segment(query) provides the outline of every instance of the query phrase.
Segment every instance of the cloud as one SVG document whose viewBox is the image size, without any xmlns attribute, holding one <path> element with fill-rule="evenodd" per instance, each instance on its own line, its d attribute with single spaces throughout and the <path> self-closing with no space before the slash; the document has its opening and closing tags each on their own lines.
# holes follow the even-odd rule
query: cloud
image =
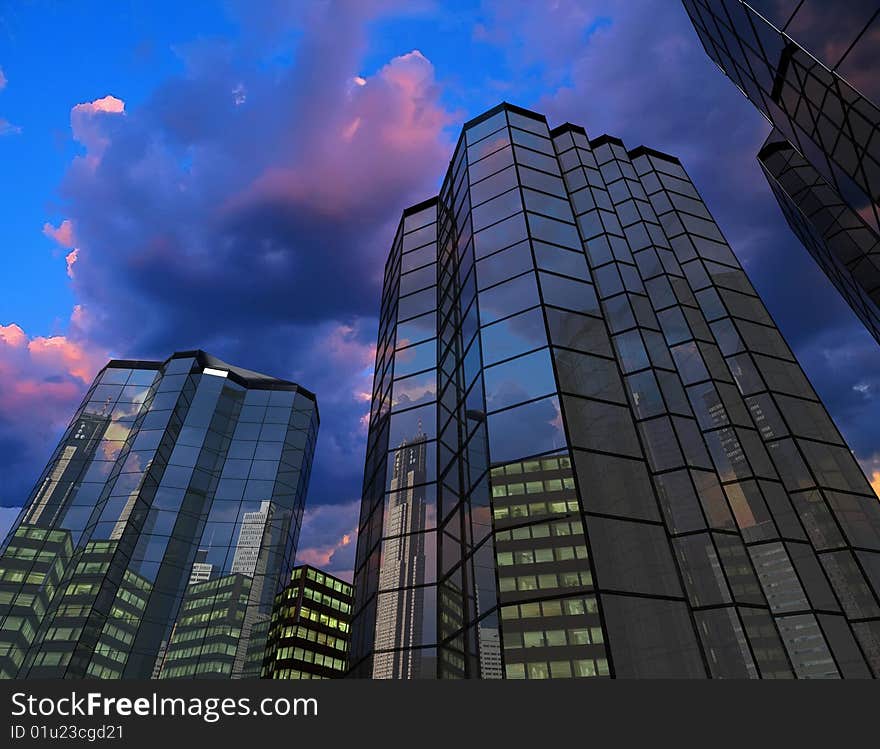
<svg viewBox="0 0 880 749">
<path fill-rule="evenodd" d="M 6 88 L 7 83 L 7 79 L 1 66 L 0 69 L 0 91 Z"/>
<path fill-rule="evenodd" d="M 91 102 L 77 104 L 73 108 L 71 116 L 73 120 L 80 120 L 81 116 L 90 117 L 100 113 L 113 114 L 121 114 L 125 112 L 125 102 L 114 96 L 109 95 Z"/>
<path fill-rule="evenodd" d="M 0 451 L 4 460 L 0 477 L 0 505 L 17 505 L 22 503 L 35 482 L 41 469 L 95 374 L 109 357 L 106 351 L 96 348 L 85 339 L 79 324 L 82 313 L 68 325 L 66 335 L 30 336 L 17 324 L 0 325 Z"/>
<path fill-rule="evenodd" d="M 447 127 L 463 117 L 447 106 L 432 63 L 420 50 L 403 47 L 365 72 L 368 25 L 381 16 L 412 12 L 408 4 L 348 3 L 343 14 L 329 4 L 312 5 L 299 14 L 268 4 L 238 6 L 241 35 L 177 46 L 183 72 L 163 80 L 152 93 L 134 105 L 123 90 L 73 105 L 70 114 L 71 137 L 80 147 L 59 185 L 61 224 L 45 224 L 44 233 L 63 249 L 76 303 L 70 323 L 85 354 L 110 351 L 132 359 L 164 358 L 176 350 L 202 348 L 232 363 L 298 381 L 317 393 L 322 422 L 310 491 L 310 507 L 358 503 L 366 434 L 361 422 L 369 407 L 378 307 L 384 263 L 402 208 L 434 193 L 452 151 Z M 53 412 L 33 415 L 45 426 L 39 438 L 14 438 L 11 424 L 9 438 L 27 449 L 17 464 L 21 479 L 1 497 L 6 504 L 22 503 L 55 439 L 51 428 L 71 417 L 82 380 L 92 361 L 48 337 L 18 364 L 17 379 L 38 382 L 52 356 L 61 372 L 67 399 L 57 398 Z M 339 545 L 339 560 L 346 553 L 341 534 L 320 547 Z M 284 63 L 273 62 L 269 51 L 284 51 Z M 304 548 L 318 548 L 305 533 Z"/>
<path fill-rule="evenodd" d="M 301 538 L 306 539 L 306 544 L 301 543 L 297 555 L 296 564 L 310 564 L 342 577 L 350 582 L 356 547 L 357 527 L 360 508 L 359 500 L 339 505 L 322 505 L 305 511 Z"/>
<path fill-rule="evenodd" d="M 396 56 L 352 92 L 348 83 L 358 68 L 357 57 L 341 37 L 328 50 L 331 21 L 326 26 L 305 30 L 296 66 L 263 74 L 236 69 L 215 50 L 185 51 L 191 56 L 219 55 L 215 65 L 194 64 L 196 73 L 167 81 L 149 101 L 120 115 L 103 107 L 77 105 L 72 113 L 73 134 L 87 149 L 70 166 L 60 189 L 66 212 L 76 229 L 77 254 L 74 291 L 100 322 L 96 329 L 102 343 L 143 355 L 162 355 L 174 347 L 201 345 L 215 337 L 248 335 L 255 326 L 310 323 L 375 315 L 385 257 L 401 208 L 430 194 L 449 157 L 450 145 L 443 131 L 452 116 L 441 103 L 432 64 L 418 51 Z M 246 80 L 247 103 L 238 107 L 229 100 L 230 81 Z"/>
<path fill-rule="evenodd" d="M 88 150 L 83 162 L 92 170 L 96 167 L 110 142 L 112 127 L 107 120 L 117 119 L 125 114 L 125 102 L 110 94 L 102 98 L 76 105 L 71 109 L 70 122 L 73 138 Z"/>
<path fill-rule="evenodd" d="M 45 223 L 42 230 L 44 235 L 50 238 L 63 248 L 70 249 L 74 247 L 75 243 L 72 221 L 65 219 L 58 227 L 54 227 L 51 223 Z"/>
<path fill-rule="evenodd" d="M 78 258 L 78 249 L 74 248 L 65 256 L 66 266 L 67 270 L 67 274 L 70 279 L 74 278 L 74 266 Z"/>
</svg>

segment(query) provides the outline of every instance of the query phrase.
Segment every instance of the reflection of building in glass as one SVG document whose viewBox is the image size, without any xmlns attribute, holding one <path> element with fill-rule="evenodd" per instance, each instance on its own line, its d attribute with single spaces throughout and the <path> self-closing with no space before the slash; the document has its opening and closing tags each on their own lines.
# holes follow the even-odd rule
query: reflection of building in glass
<svg viewBox="0 0 880 749">
<path fill-rule="evenodd" d="M 73 492 L 76 477 L 82 470 L 83 466 L 93 458 L 106 430 L 110 423 L 108 416 L 84 412 L 68 432 L 50 471 L 45 474 L 41 484 L 29 507 L 23 522 L 41 527 L 51 527 L 64 509 Z"/>
<path fill-rule="evenodd" d="M 379 590 L 395 592 L 384 595 L 377 613 L 373 678 L 411 678 L 421 672 L 423 652 L 413 647 L 421 643 L 425 592 L 425 535 L 419 531 L 424 530 L 426 518 L 425 494 L 427 446 L 426 437 L 421 431 L 409 441 L 403 440 L 394 456 L 388 506 L 386 510 L 383 533 L 382 567 L 380 573 Z"/>
<path fill-rule="evenodd" d="M 93 382 L 0 554 L 0 667 L 5 675 L 33 678 L 141 678 L 177 676 L 258 676 L 272 605 L 280 578 L 293 566 L 318 421 L 314 396 L 293 383 L 234 367 L 199 351 L 177 353 L 164 362 L 111 361 Z"/>
<path fill-rule="evenodd" d="M 233 665 L 242 642 L 242 629 L 248 606 L 252 579 L 244 574 L 233 573 L 213 580 L 189 585 L 185 596 L 166 651 L 159 678 L 209 678 L 228 677 L 233 674 Z"/>
<path fill-rule="evenodd" d="M 242 521 L 231 569 L 231 573 L 240 573 L 252 576 L 256 568 L 263 539 L 264 532 L 270 513 L 270 501 L 262 502 L 258 511 L 245 513 Z"/>
<path fill-rule="evenodd" d="M 708 54 L 775 127 L 757 157 L 791 228 L 871 333 L 880 342 L 880 107 L 880 88 L 875 62 L 880 56 L 880 17 L 875 0 L 850 0 L 846 3 L 819 2 L 777 3 L 764 0 L 685 0 L 684 4 Z"/>
<path fill-rule="evenodd" d="M 195 561 L 193 564 L 189 580 L 189 584 L 205 581 L 211 579 L 214 566 L 206 561 L 208 553 L 208 549 L 199 549 L 196 554 Z"/>
<path fill-rule="evenodd" d="M 354 677 L 437 678 L 721 677 L 800 678 L 880 675 L 880 611 L 874 570 L 880 569 L 880 503 L 770 318 L 679 160 L 643 146 L 630 151 L 614 136 L 589 139 L 581 127 L 567 123 L 550 131 L 543 115 L 502 104 L 465 125 L 438 197 L 405 210 L 386 265 L 355 570 L 355 601 L 349 674 Z M 425 468 L 402 479 L 400 467 L 413 463 Z M 407 504 L 418 495 L 425 513 Z"/>
<path fill-rule="evenodd" d="M 350 625 L 353 590 L 350 584 L 310 566 L 306 565 L 294 568 L 288 584 L 277 596 L 269 630 L 262 673 L 265 678 L 284 679 L 318 679 L 339 678 L 344 675 L 350 640 Z"/>
</svg>

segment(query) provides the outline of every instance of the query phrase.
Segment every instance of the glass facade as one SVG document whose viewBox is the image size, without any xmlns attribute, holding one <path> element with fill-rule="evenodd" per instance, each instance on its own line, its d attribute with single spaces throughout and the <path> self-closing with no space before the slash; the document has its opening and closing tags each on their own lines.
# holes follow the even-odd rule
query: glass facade
<svg viewBox="0 0 880 749">
<path fill-rule="evenodd" d="M 268 641 L 262 668 L 262 677 L 277 679 L 330 679 L 344 677 L 349 647 L 353 592 L 352 586 L 344 581 L 316 568 L 307 565 L 294 568 L 289 582 L 277 596 L 268 634 Z"/>
<path fill-rule="evenodd" d="M 281 581 L 293 566 L 318 424 L 315 396 L 297 385 L 229 365 L 198 351 L 177 353 L 164 362 L 111 361 L 95 379 L 2 548 L 0 559 L 0 675 L 7 678 L 242 678 L 259 676 L 273 601 Z"/>
<path fill-rule="evenodd" d="M 757 157 L 790 226 L 874 337 L 880 342 L 880 108 L 880 85 L 875 63 L 880 56 L 880 11 L 875 0 L 779 2 L 775 0 L 684 0 L 684 4 L 707 53 L 775 127 Z"/>
<path fill-rule="evenodd" d="M 350 676 L 362 678 L 500 678 L 673 677 L 762 678 L 867 677 L 880 675 L 880 504 L 678 160 L 645 147 L 629 150 L 615 137 L 588 138 L 583 128 L 568 123 L 551 130 L 543 116 L 504 103 L 465 125 L 438 197 L 404 211 L 385 270 L 356 562 Z"/>
</svg>

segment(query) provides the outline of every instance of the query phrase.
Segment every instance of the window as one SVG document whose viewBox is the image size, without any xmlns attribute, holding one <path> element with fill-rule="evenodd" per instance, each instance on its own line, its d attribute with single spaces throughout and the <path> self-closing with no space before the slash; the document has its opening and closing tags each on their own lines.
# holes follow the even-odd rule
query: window
<svg viewBox="0 0 880 749">
<path fill-rule="evenodd" d="M 486 394 L 486 405 L 489 412 L 555 392 L 556 388 L 549 352 L 546 348 L 485 369 L 484 375 Z"/>
<path fill-rule="evenodd" d="M 554 349 L 554 356 L 556 363 L 561 391 L 585 397 L 592 397 L 624 403 L 624 397 L 616 364 L 613 360 L 588 355 L 560 349 Z"/>
<path fill-rule="evenodd" d="M 641 457 L 641 451 L 628 407 L 621 406 L 569 396 L 564 396 L 563 400 L 566 418 L 573 447 L 606 451 L 634 457 Z"/>
<path fill-rule="evenodd" d="M 617 678 L 702 678 L 706 676 L 693 627 L 691 623 L 686 604 L 682 602 L 614 595 L 605 595 L 601 598 L 608 630 L 616 634 L 609 642 Z"/>
<path fill-rule="evenodd" d="M 590 517 L 588 522 L 593 562 L 597 576 L 604 588 L 627 592 L 673 596 L 683 595 L 665 531 L 658 525 L 599 517 Z"/>
</svg>

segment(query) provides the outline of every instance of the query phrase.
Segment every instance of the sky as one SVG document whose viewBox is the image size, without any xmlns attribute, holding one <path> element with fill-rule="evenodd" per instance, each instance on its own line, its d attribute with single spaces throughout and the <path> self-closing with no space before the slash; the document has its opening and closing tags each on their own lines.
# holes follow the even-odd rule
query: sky
<svg viewBox="0 0 880 749">
<path fill-rule="evenodd" d="M 623 138 L 629 148 L 644 144 L 680 157 L 803 367 L 877 490 L 880 486 L 880 350 L 790 232 L 754 158 L 770 126 L 706 56 L 681 4 L 667 0 L 512 2 L 508 1 L 353 0 L 349 2 L 220 2 L 0 0 L 0 356 L 0 534 L 12 523 L 94 375 L 111 358 L 164 359 L 174 351 L 201 348 L 233 364 L 299 382 L 317 393 L 322 419 L 298 558 L 348 576 L 353 562 L 383 265 L 402 209 L 437 193 L 462 123 L 504 100 L 546 114 L 551 126 L 567 121 L 583 125 L 592 138 L 606 132 Z"/>
</svg>

